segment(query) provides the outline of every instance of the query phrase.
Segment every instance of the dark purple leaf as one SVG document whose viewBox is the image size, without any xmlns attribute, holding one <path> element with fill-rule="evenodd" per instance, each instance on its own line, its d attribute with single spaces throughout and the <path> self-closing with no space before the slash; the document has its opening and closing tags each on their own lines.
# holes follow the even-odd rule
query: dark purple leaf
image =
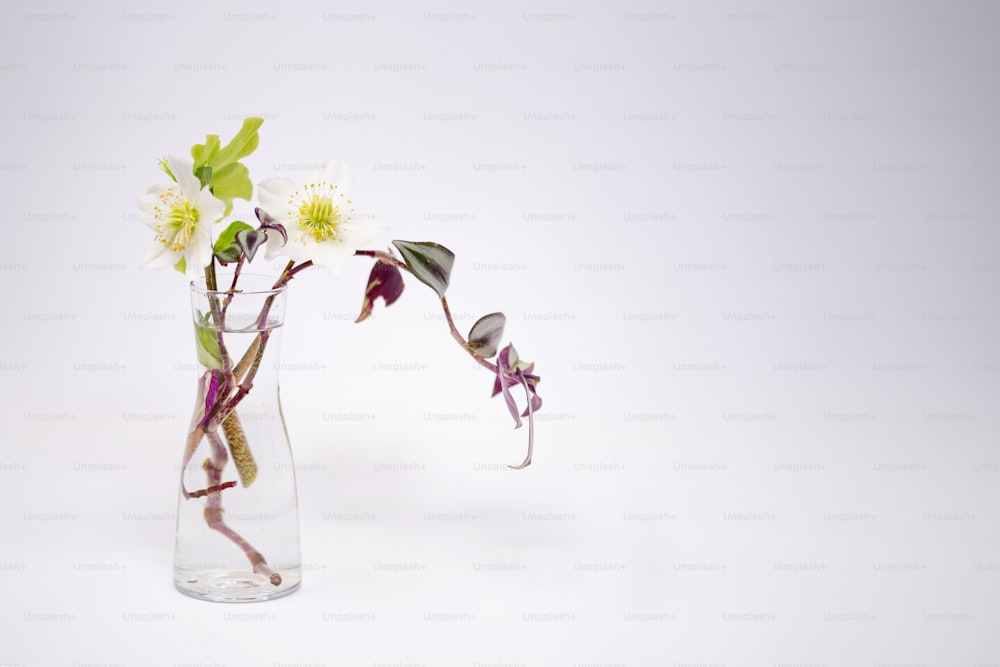
<svg viewBox="0 0 1000 667">
<path fill-rule="evenodd" d="M 362 322 L 371 315 L 375 299 L 382 298 L 386 306 L 392 305 L 403 292 L 404 284 L 400 271 L 396 266 L 379 260 L 374 265 L 370 273 L 364 297 L 362 309 L 356 323 Z"/>
</svg>

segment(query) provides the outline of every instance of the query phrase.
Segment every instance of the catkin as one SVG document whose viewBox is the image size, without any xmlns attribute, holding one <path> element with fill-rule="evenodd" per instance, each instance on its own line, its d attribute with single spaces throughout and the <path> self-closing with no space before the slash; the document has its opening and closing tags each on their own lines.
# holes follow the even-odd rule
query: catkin
<svg viewBox="0 0 1000 667">
<path fill-rule="evenodd" d="M 256 336 L 236 367 L 233 370 L 233 379 L 236 384 L 240 383 L 252 364 L 254 360 L 260 352 L 261 336 Z"/>
<path fill-rule="evenodd" d="M 257 465 L 249 448 L 245 433 L 235 411 L 232 411 L 222 423 L 222 428 L 233 460 L 236 466 L 243 487 L 249 487 L 256 478 L 258 471 Z"/>
</svg>

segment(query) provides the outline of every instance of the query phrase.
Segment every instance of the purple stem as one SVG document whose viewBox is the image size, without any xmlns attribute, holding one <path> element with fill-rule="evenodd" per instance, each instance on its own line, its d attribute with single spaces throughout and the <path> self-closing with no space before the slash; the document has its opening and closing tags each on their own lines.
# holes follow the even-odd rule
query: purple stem
<svg viewBox="0 0 1000 667">
<path fill-rule="evenodd" d="M 458 330 L 454 322 L 446 297 L 442 295 L 440 301 L 453 339 L 481 365 L 495 374 L 497 370 L 496 366 L 475 352 Z M 389 253 L 373 250 L 356 250 L 354 255 L 372 257 L 412 274 L 412 272 L 406 264 Z"/>
<path fill-rule="evenodd" d="M 238 386 L 236 394 L 226 403 L 224 408 L 219 416 L 221 422 L 232 412 L 239 403 L 249 392 L 253 385 L 253 381 L 259 368 L 266 345 L 270 335 L 270 331 L 265 329 L 257 333 L 261 343 L 257 348 L 257 353 L 246 375 L 243 380 Z M 262 313 L 262 317 L 266 317 L 266 313 Z"/>
<path fill-rule="evenodd" d="M 210 493 L 205 503 L 204 516 L 208 526 L 226 537 L 240 548 L 247 557 L 252 566 L 253 572 L 266 576 L 272 585 L 279 586 L 282 580 L 281 575 L 273 571 L 268 565 L 263 555 L 252 546 L 238 533 L 226 525 L 222 517 L 221 493 Z M 222 472 L 228 460 L 228 455 L 224 444 L 216 431 L 212 430 L 207 433 L 207 437 L 211 445 L 211 456 L 204 464 L 210 488 L 220 485 Z"/>
<path fill-rule="evenodd" d="M 234 272 L 233 279 L 222 308 L 222 315 L 224 317 L 231 302 L 236 292 L 236 286 L 245 258 L 242 253 L 239 258 Z"/>
<path fill-rule="evenodd" d="M 532 397 L 528 382 L 523 373 L 519 370 L 517 374 L 526 391 L 529 431 L 529 439 L 528 448 L 525 460 L 519 466 L 508 466 L 513 469 L 522 469 L 530 465 L 533 452 L 533 439 L 534 431 L 533 420 Z"/>
</svg>

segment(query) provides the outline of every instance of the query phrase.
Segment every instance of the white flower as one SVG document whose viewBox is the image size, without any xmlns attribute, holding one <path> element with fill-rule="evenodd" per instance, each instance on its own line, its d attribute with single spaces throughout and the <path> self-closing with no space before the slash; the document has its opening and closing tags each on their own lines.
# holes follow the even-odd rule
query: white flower
<svg viewBox="0 0 1000 667">
<path fill-rule="evenodd" d="M 141 265 L 151 268 L 169 268 L 174 266 L 183 258 L 186 263 L 186 273 L 192 280 L 202 275 L 204 267 L 211 261 L 212 251 L 211 226 L 224 215 L 225 204 L 214 196 L 208 188 L 202 188 L 199 180 L 194 176 L 192 163 L 172 157 L 166 159 L 166 166 L 176 179 L 176 183 L 166 186 L 154 186 L 144 195 L 139 198 L 138 206 L 144 223 L 157 233 L 154 242 L 147 249 Z"/>
<path fill-rule="evenodd" d="M 288 178 L 270 178 L 258 184 L 258 195 L 261 208 L 283 225 L 288 233 L 288 242 L 283 245 L 279 234 L 268 234 L 267 259 L 284 256 L 297 262 L 311 260 L 314 265 L 325 267 L 335 276 L 340 275 L 344 265 L 359 247 L 371 241 L 382 229 L 368 217 L 355 216 L 351 199 L 352 179 L 348 167 L 335 159 L 322 164 L 301 188 Z"/>
</svg>

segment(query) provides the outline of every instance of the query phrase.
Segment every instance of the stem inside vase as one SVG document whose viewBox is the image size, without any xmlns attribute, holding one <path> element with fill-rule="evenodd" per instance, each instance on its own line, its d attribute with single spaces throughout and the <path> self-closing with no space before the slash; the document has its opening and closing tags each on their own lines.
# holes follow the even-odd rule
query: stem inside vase
<svg viewBox="0 0 1000 667">
<path fill-rule="evenodd" d="M 227 286 L 224 291 L 208 289 L 205 285 L 192 284 L 192 303 L 199 357 L 204 367 L 182 466 L 175 559 L 175 585 L 188 595 L 218 601 L 255 601 L 287 595 L 298 587 L 301 577 L 296 490 L 294 467 L 278 397 L 279 352 L 285 301 L 284 283 L 275 290 L 274 279 L 243 273 L 234 292 L 230 278 L 220 276 L 217 284 Z"/>
</svg>

